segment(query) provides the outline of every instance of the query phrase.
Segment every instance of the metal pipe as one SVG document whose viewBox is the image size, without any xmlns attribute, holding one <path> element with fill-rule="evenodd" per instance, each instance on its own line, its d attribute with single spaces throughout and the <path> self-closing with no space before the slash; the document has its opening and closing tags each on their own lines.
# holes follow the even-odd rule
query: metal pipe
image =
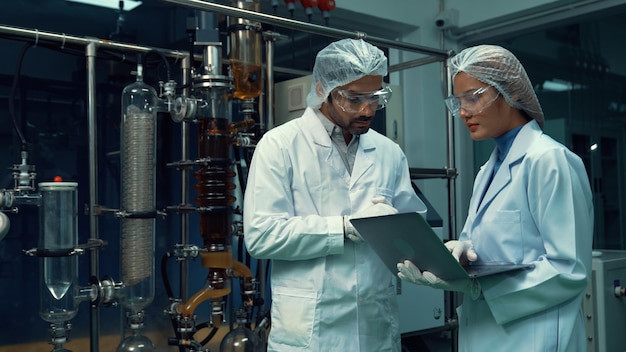
<svg viewBox="0 0 626 352">
<path fill-rule="evenodd" d="M 183 60 L 181 64 L 182 70 L 182 85 L 184 87 L 182 94 L 184 98 L 189 97 L 190 93 L 190 83 L 191 59 L 188 54 Z M 185 161 L 189 159 L 189 140 L 190 128 L 188 120 L 183 120 L 181 127 L 181 160 Z M 188 297 L 188 261 L 182 260 L 180 267 L 180 298 L 185 302 Z M 186 206 L 189 204 L 189 187 L 188 183 L 189 177 L 189 169 L 183 167 L 181 170 L 181 205 Z M 181 244 L 184 246 L 189 243 L 189 212 L 181 212 Z"/>
<path fill-rule="evenodd" d="M 95 209 L 98 203 L 97 160 L 97 147 L 96 142 L 97 134 L 96 111 L 96 72 L 95 67 L 97 44 L 95 41 L 90 41 L 86 47 L 87 89 L 89 137 L 89 190 L 90 194 L 89 207 L 90 229 L 89 239 L 99 239 L 98 230 L 98 218 Z M 90 343 L 92 352 L 97 352 L 99 349 L 98 345 L 99 339 L 99 307 L 96 305 L 91 305 L 90 314 Z M 90 275 L 95 278 L 99 278 L 99 251 L 93 249 L 90 253 Z"/>
<path fill-rule="evenodd" d="M 389 73 L 399 71 L 432 63 L 444 61 L 439 58 L 430 56 L 432 57 L 427 57 L 401 63 L 400 64 L 390 65 L 388 69 Z"/>
<path fill-rule="evenodd" d="M 35 29 L 28 29 L 3 25 L 0 25 L 0 35 L 9 38 L 14 37 L 18 39 L 33 39 L 35 44 L 42 43 L 48 43 L 61 44 L 61 47 L 70 46 L 75 46 L 84 47 L 93 44 L 99 48 L 111 49 L 123 52 L 128 51 L 132 52 L 145 53 L 152 51 L 158 51 L 166 56 L 178 59 L 182 59 L 189 54 L 182 51 L 130 44 L 95 38 L 80 37 L 68 35 L 42 31 Z"/>
<path fill-rule="evenodd" d="M 272 129 L 274 126 L 274 73 L 273 69 L 274 63 L 274 38 L 270 35 L 266 42 L 266 77 L 267 81 L 266 88 L 266 98 L 265 100 L 267 105 L 266 120 L 266 124 L 265 128 L 268 130 Z"/>
<path fill-rule="evenodd" d="M 447 146 L 446 154 L 447 158 L 447 168 L 453 171 L 454 176 L 447 179 L 448 199 L 448 230 L 447 239 L 459 238 L 456 235 L 456 176 L 457 172 L 455 166 L 454 119 L 451 113 L 445 108 L 446 118 L 446 124 Z M 458 296 L 456 292 L 445 292 L 444 296 L 446 303 L 445 313 L 448 318 L 447 323 L 452 320 L 455 324 L 449 326 L 451 332 L 450 347 L 453 352 L 458 351 L 458 332 L 453 331 L 458 329 L 458 318 L 455 310 L 458 304 Z M 441 63 L 440 72 L 440 79 L 443 96 L 446 97 L 452 94 L 452 80 L 450 76 L 450 71 L 447 59 Z M 440 48 L 445 47 L 445 40 L 444 33 L 442 30 L 439 35 Z M 439 11 L 442 12 L 445 8 L 445 0 L 439 0 Z"/>
<path fill-rule="evenodd" d="M 413 51 L 431 55 L 441 58 L 443 60 L 448 57 L 447 51 L 381 38 L 371 37 L 363 32 L 355 32 L 336 29 L 328 27 L 281 17 L 219 4 L 202 0 L 159 0 L 159 1 L 182 6 L 198 10 L 215 12 L 230 16 L 238 17 L 286 28 L 303 31 L 315 34 L 338 38 L 348 38 L 367 39 L 368 42 L 388 48 L 392 48 L 409 51 Z"/>
<path fill-rule="evenodd" d="M 280 67 L 275 66 L 273 70 L 275 71 L 273 72 L 279 72 L 292 75 L 297 76 L 297 77 L 310 75 L 312 73 L 311 71 L 295 69 Z"/>
<path fill-rule="evenodd" d="M 455 211 L 456 207 L 456 177 L 452 177 L 448 179 L 449 195 L 448 207 L 449 215 L 449 234 L 448 239 L 455 239 L 454 233 L 456 233 L 456 215 Z M 448 139 L 447 148 L 447 158 L 448 168 L 456 171 L 455 158 L 454 117 L 446 108 L 446 126 Z M 446 77 L 444 81 L 444 87 L 446 92 L 446 96 L 452 95 L 452 81 L 450 75 L 450 70 L 448 65 L 444 62 L 443 71 L 445 73 Z"/>
<path fill-rule="evenodd" d="M 35 29 L 28 29 L 4 25 L 0 25 L 0 36 L 9 39 L 31 39 L 38 43 L 59 44 L 63 47 L 70 46 L 78 46 L 82 47 L 95 42 L 99 48 L 106 48 L 121 51 L 144 53 L 152 51 L 157 51 L 168 57 L 183 60 L 188 59 L 189 53 L 184 51 L 174 50 L 155 47 L 136 45 L 95 38 L 89 38 L 72 36 L 68 35 L 42 31 Z M 309 75 L 310 71 L 279 67 L 274 67 L 274 71 L 299 76 Z M 194 54 L 194 61 L 202 62 L 203 56 L 200 54 Z M 223 59 L 223 64 L 229 64 L 229 59 Z"/>
<path fill-rule="evenodd" d="M 458 239 L 457 230 L 456 197 L 456 177 L 448 179 L 448 218 L 449 222 L 448 235 L 448 239 Z M 449 168 L 456 171 L 455 160 L 455 147 L 454 116 L 446 109 L 447 148 L 447 158 Z M 442 81 L 445 93 L 445 97 L 452 94 L 452 79 L 450 73 L 450 69 L 446 60 L 442 65 L 441 73 L 446 75 Z M 459 303 L 459 298 L 457 292 L 448 292 L 450 300 L 449 306 L 449 310 L 450 317 L 456 317 L 455 310 Z M 453 352 L 458 351 L 458 335 L 453 332 L 451 340 L 451 347 Z"/>
<path fill-rule="evenodd" d="M 267 107 L 267 114 L 266 125 L 264 126 L 264 130 L 269 130 L 274 127 L 275 120 L 274 111 L 274 64 L 275 40 L 282 37 L 279 33 L 270 33 L 266 35 L 266 53 L 267 57 L 266 59 L 267 91 L 266 95 Z M 259 259 L 257 263 L 259 276 L 259 294 L 265 301 L 266 287 L 266 278 L 267 274 L 265 268 L 265 260 Z M 264 312 L 266 306 L 262 303 L 259 307 L 259 312 Z"/>
</svg>

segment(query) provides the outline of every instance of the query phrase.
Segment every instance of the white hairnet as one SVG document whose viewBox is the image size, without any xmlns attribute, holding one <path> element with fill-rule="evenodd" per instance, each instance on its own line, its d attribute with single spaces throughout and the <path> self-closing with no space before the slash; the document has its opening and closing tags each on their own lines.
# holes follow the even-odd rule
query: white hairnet
<svg viewBox="0 0 626 352">
<path fill-rule="evenodd" d="M 361 39 L 342 39 L 330 44 L 318 52 L 313 70 L 313 80 L 310 92 L 307 97 L 307 107 L 319 108 L 326 99 L 333 89 L 347 84 L 368 75 L 374 75 L 387 76 L 387 59 L 383 51 Z"/>
<path fill-rule="evenodd" d="M 537 121 L 539 125 L 543 128 L 544 116 L 540 104 L 525 70 L 517 58 L 508 50 L 496 45 L 479 45 L 465 49 L 448 60 L 453 80 L 458 72 L 463 72 L 497 89 L 511 107 L 525 111 L 529 116 Z"/>
</svg>

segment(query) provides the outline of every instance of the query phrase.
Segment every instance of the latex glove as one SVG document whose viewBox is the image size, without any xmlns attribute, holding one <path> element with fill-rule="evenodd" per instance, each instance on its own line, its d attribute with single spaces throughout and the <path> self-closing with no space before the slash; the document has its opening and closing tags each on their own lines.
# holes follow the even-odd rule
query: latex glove
<svg viewBox="0 0 626 352">
<path fill-rule="evenodd" d="M 468 240 L 464 241 L 452 240 L 445 243 L 445 245 L 458 262 L 464 265 L 468 264 L 469 262 L 473 262 L 477 260 L 478 256 L 474 249 L 471 241 Z"/>
<path fill-rule="evenodd" d="M 474 279 L 465 279 L 446 281 L 427 271 L 422 271 L 409 260 L 404 260 L 406 261 L 397 264 L 398 274 L 397 274 L 400 279 L 419 285 L 428 286 L 438 289 L 442 289 L 448 291 L 452 291 L 469 293 L 473 300 L 480 296 L 481 289 L 478 281 Z"/>
<path fill-rule="evenodd" d="M 375 197 L 371 199 L 373 205 L 351 216 L 343 216 L 344 228 L 344 236 L 350 240 L 354 242 L 362 242 L 363 240 L 359 233 L 354 227 L 349 220 L 353 218 L 358 218 L 371 217 L 394 214 L 398 213 L 398 210 L 391 206 L 384 197 L 380 196 L 381 197 Z"/>
</svg>

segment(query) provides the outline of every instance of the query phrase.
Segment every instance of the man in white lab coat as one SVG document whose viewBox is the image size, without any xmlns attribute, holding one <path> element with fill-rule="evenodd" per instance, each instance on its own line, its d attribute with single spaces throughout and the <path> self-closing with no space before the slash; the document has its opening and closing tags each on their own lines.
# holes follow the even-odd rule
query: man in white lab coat
<svg viewBox="0 0 626 352">
<path fill-rule="evenodd" d="M 445 243 L 457 259 L 473 261 L 478 264 L 493 263 L 533 263 L 531 269 L 454 282 L 445 282 L 426 271 L 422 272 L 409 261 L 399 263 L 400 277 L 415 283 L 448 290 L 467 292 L 458 311 L 459 331 L 458 348 L 460 352 L 493 351 L 558 351 L 569 352 L 586 351 L 585 319 L 582 312 L 582 299 L 591 271 L 591 255 L 593 232 L 593 203 L 588 177 L 581 158 L 542 132 L 544 115 L 523 66 L 511 52 L 499 46 L 479 45 L 464 50 L 449 60 L 454 84 L 454 95 L 447 98 L 446 103 L 451 112 L 464 123 L 473 140 L 494 139 L 496 146 L 488 161 L 482 166 L 476 177 L 466 221 L 458 240 Z"/>
<path fill-rule="evenodd" d="M 426 207 L 412 189 L 406 157 L 398 145 L 369 127 L 376 110 L 384 107 L 392 92 L 383 86 L 383 78 L 387 73 L 387 59 L 382 51 L 362 40 L 345 39 L 332 43 L 318 53 L 313 71 L 313 84 L 303 116 L 268 131 L 257 145 L 250 168 L 244 202 L 244 236 L 248 251 L 255 258 L 272 260 L 271 283 L 271 327 L 268 344 L 268 351 L 358 351 L 365 352 L 400 351 L 400 337 L 395 287 L 392 274 L 350 224 L 350 217 L 364 217 L 411 211 L 426 213 Z"/>
</svg>

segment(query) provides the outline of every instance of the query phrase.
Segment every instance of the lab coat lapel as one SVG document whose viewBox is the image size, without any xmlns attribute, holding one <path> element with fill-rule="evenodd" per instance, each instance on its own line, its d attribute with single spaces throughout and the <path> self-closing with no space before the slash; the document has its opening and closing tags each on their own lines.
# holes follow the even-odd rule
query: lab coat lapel
<svg viewBox="0 0 626 352">
<path fill-rule="evenodd" d="M 533 120 L 525 125 L 519 132 L 512 144 L 507 155 L 503 161 L 498 171 L 494 176 L 491 184 L 483 185 L 483 190 L 485 186 L 488 188 L 482 201 L 478 209 L 479 214 L 484 209 L 511 180 L 511 168 L 522 160 L 526 153 L 528 146 L 532 144 L 535 138 L 542 133 L 537 123 Z M 494 151 L 489 161 L 492 164 L 489 170 L 493 170 L 493 165 L 495 164 L 496 152 Z M 489 180 L 485 175 L 483 179 Z M 486 183 L 489 181 L 482 181 Z"/>
<path fill-rule="evenodd" d="M 482 166 L 480 171 L 476 178 L 473 193 L 474 194 L 482 196 L 473 197 L 470 206 L 471 211 L 478 211 L 479 205 L 484 204 L 484 195 L 486 191 L 486 187 L 488 187 L 491 180 L 491 177 L 497 156 L 495 149 L 491 155 L 487 162 Z"/>
<path fill-rule="evenodd" d="M 332 147 L 332 142 L 328 133 L 321 122 L 320 117 L 315 114 L 322 114 L 318 111 L 311 108 L 307 108 L 302 118 L 303 128 L 305 132 L 309 134 L 310 138 L 318 151 L 318 156 L 320 164 L 327 163 L 343 178 L 347 180 L 349 177 L 348 171 L 343 162 L 336 149 Z M 336 157 L 333 157 L 333 153 L 337 153 Z"/>
<path fill-rule="evenodd" d="M 511 163 L 509 159 L 510 155 L 510 151 L 509 153 L 492 179 L 490 184 L 485 184 L 484 188 L 487 187 L 486 192 L 478 209 L 478 213 L 482 212 L 485 208 L 502 189 L 509 183 L 511 179 L 510 168 Z M 490 169 L 493 170 L 493 163 Z M 490 174 L 493 172 L 491 171 L 488 173 Z"/>
<path fill-rule="evenodd" d="M 376 153 L 376 147 L 369 137 L 367 133 L 360 136 L 359 144 L 351 177 L 350 186 L 351 188 L 374 164 L 374 158 L 370 157 L 371 153 Z"/>
<path fill-rule="evenodd" d="M 331 147 L 331 141 L 329 136 L 326 130 L 316 114 L 322 114 L 317 110 L 315 110 L 309 107 L 308 106 L 302 117 L 302 121 L 303 131 L 308 134 L 313 143 L 328 150 L 327 153 L 330 153 Z"/>
</svg>

